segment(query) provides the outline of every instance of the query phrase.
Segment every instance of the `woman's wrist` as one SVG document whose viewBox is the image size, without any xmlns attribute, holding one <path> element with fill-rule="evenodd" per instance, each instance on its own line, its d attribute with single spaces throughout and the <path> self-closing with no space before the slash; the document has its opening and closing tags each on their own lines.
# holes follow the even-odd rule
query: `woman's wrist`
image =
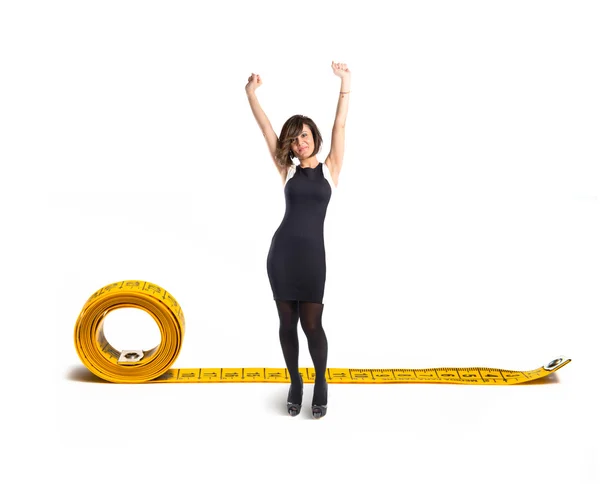
<svg viewBox="0 0 600 495">
<path fill-rule="evenodd" d="M 350 92 L 351 81 L 350 80 L 350 76 L 347 76 L 343 78 L 341 82 L 341 86 L 340 93 L 345 92 L 343 93 Z"/>
</svg>

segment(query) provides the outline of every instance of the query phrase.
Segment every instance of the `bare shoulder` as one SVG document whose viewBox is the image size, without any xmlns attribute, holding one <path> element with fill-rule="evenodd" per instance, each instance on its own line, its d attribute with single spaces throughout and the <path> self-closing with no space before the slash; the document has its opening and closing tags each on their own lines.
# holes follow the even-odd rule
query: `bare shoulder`
<svg viewBox="0 0 600 495">
<path fill-rule="evenodd" d="M 336 166 L 331 159 L 329 155 L 324 162 L 328 169 L 335 186 L 336 186 L 337 189 L 340 169 L 340 167 Z"/>
<path fill-rule="evenodd" d="M 285 186 L 286 181 L 289 169 L 287 166 L 282 168 L 280 166 L 279 170 L 282 180 L 283 186 Z"/>
<path fill-rule="evenodd" d="M 277 171 L 280 175 L 282 178 L 284 185 L 286 179 L 289 168 L 290 167 L 284 166 L 283 166 L 279 163 L 274 154 L 272 154 L 271 157 Z"/>
</svg>

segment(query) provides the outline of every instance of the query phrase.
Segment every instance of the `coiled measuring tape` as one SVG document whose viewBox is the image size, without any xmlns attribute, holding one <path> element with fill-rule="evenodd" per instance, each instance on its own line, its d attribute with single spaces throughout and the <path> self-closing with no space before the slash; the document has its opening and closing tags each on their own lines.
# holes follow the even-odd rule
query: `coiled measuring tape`
<svg viewBox="0 0 600 495">
<path fill-rule="evenodd" d="M 82 362 L 92 373 L 105 380 L 117 383 L 154 383 L 175 382 L 180 383 L 205 382 L 262 382 L 283 383 L 291 381 L 286 368 L 192 368 L 170 369 L 181 349 L 185 327 L 185 321 L 182 309 L 174 297 L 159 285 L 137 280 L 125 280 L 104 286 L 87 300 L 75 324 L 75 347 Z M 439 383 L 497 385 L 510 385 L 533 381 L 550 375 L 572 360 L 561 355 L 542 367 L 529 371 L 520 371 L 481 367 L 459 368 L 400 369 L 374 369 L 326 368 L 326 378 L 329 383 L 381 384 L 386 383 Z M 148 312 L 158 325 L 162 341 L 154 348 L 147 350 L 116 350 L 104 336 L 103 323 L 107 314 L 120 308 L 136 308 Z M 299 368 L 305 382 L 314 382 L 314 368 Z"/>
</svg>

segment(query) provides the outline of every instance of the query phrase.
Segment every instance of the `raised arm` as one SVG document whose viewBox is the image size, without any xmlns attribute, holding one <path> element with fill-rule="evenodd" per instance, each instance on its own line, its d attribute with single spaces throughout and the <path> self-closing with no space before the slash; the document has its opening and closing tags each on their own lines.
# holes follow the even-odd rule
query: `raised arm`
<svg viewBox="0 0 600 495">
<path fill-rule="evenodd" d="M 265 139 L 271 156 L 278 170 L 281 172 L 282 170 L 275 157 L 275 154 L 278 138 L 272 127 L 270 122 L 262 108 L 254 91 L 263 83 L 259 75 L 253 73 L 249 78 L 246 87 L 246 92 L 251 109 Z"/>
<path fill-rule="evenodd" d="M 331 146 L 330 152 L 325 162 L 331 172 L 332 178 L 337 187 L 338 178 L 342 168 L 345 143 L 345 126 L 348 109 L 349 97 L 351 81 L 351 74 L 345 63 L 332 63 L 332 68 L 335 74 L 341 78 L 341 86 L 332 133 Z"/>
</svg>

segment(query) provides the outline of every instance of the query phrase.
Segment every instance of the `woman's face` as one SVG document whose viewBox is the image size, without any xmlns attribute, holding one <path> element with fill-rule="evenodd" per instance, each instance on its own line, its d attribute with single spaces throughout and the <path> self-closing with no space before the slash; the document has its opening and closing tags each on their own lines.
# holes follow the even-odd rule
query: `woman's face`
<svg viewBox="0 0 600 495">
<path fill-rule="evenodd" d="M 314 144 L 313 140 L 312 133 L 308 125 L 303 124 L 303 130 L 300 135 L 296 137 L 292 143 L 291 148 L 293 152 L 296 157 L 301 158 L 309 157 L 312 153 L 314 148 Z"/>
</svg>

